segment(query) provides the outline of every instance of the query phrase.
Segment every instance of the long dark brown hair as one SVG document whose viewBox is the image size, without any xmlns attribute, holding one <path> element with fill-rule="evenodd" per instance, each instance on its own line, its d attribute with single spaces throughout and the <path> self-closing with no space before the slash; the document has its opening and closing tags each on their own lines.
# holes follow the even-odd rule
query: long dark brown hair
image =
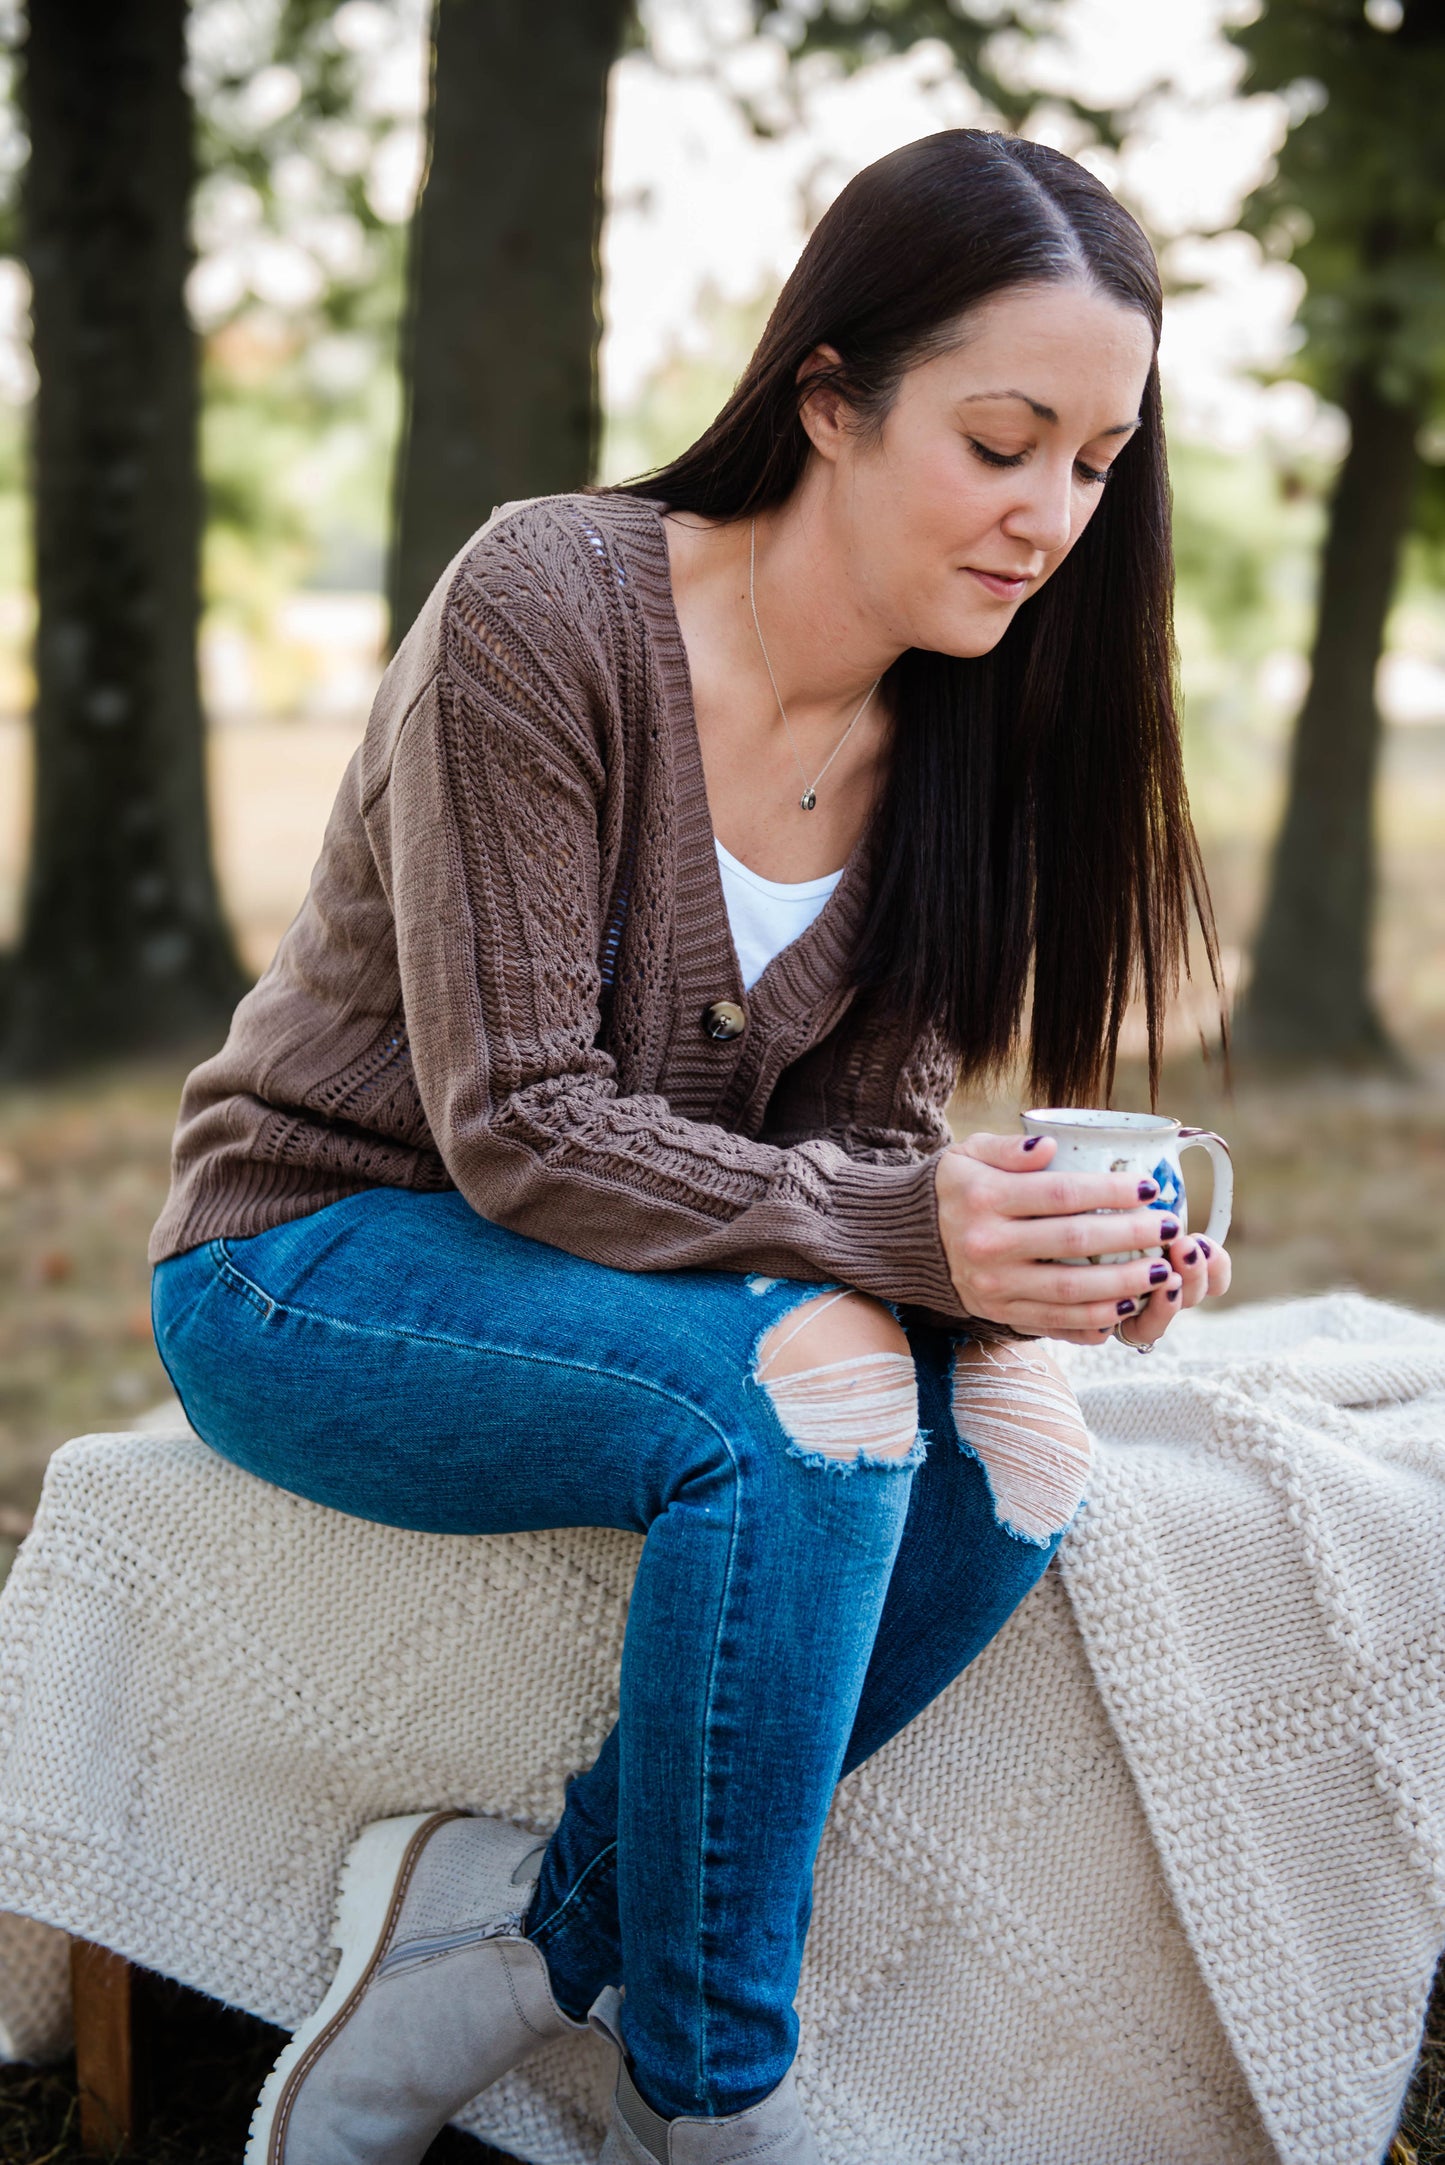
<svg viewBox="0 0 1445 2165">
<path fill-rule="evenodd" d="M 1187 961 L 1191 905 L 1197 914 L 1216 992 L 1221 984 L 1211 905 L 1188 808 L 1177 716 L 1169 488 L 1156 358 L 1147 377 L 1140 428 L 1124 449 L 1082 538 L 989 654 L 967 659 L 911 648 L 885 678 L 896 723 L 874 828 L 874 887 L 851 966 L 860 994 L 920 1032 L 932 1026 L 956 1055 L 963 1081 L 997 1077 L 1018 1052 L 1028 1005 L 1029 1088 L 1036 1101 L 1072 1104 L 1109 1096 L 1125 1003 L 1140 992 L 1147 1016 L 1151 1102 L 1157 1096 L 1165 1006 Z M 1072 159 L 1033 141 L 961 128 L 919 140 L 870 165 L 843 190 L 815 229 L 732 396 L 709 428 L 681 457 L 624 489 L 713 519 L 734 520 L 784 503 L 798 483 L 810 450 L 799 408 L 820 384 L 832 383 L 864 429 L 880 428 L 904 372 L 957 342 L 960 318 L 992 295 L 1021 286 L 1081 280 L 1147 317 L 1158 345 L 1162 294 L 1153 251 L 1137 223 L 1096 178 Z M 803 361 L 827 344 L 841 359 L 798 382 Z"/>
</svg>

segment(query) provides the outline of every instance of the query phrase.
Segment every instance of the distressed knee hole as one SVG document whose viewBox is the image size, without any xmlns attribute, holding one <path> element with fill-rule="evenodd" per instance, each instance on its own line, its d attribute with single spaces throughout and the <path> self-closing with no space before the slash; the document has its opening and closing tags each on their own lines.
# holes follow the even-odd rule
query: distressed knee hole
<svg viewBox="0 0 1445 2165">
<path fill-rule="evenodd" d="M 919 1451 L 917 1378 L 905 1335 L 889 1312 L 873 1300 L 846 1290 L 809 1301 L 774 1325 L 761 1342 L 754 1378 L 766 1392 L 795 1456 L 848 1467 L 865 1461 L 898 1465 L 913 1463 Z"/>
<path fill-rule="evenodd" d="M 971 1341 L 955 1354 L 951 1404 L 959 1437 L 982 1464 L 1000 1523 L 1011 1534 L 1043 1545 L 1070 1523 L 1082 1499 L 1092 1460 L 1092 1443 L 1075 1395 L 1049 1356 L 1033 1344 Z"/>
</svg>

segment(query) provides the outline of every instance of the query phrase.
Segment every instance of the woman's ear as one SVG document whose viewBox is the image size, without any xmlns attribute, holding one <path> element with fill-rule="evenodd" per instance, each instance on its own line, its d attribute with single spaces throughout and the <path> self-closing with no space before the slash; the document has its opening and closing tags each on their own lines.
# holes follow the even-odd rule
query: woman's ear
<svg viewBox="0 0 1445 2165">
<path fill-rule="evenodd" d="M 815 388 L 805 391 L 799 409 L 801 422 L 815 450 L 830 462 L 836 460 L 849 426 L 849 403 L 830 375 L 842 367 L 842 358 L 836 348 L 824 343 L 814 348 L 799 367 L 795 380 L 800 388 L 806 387 L 810 378 L 822 375 Z"/>
</svg>

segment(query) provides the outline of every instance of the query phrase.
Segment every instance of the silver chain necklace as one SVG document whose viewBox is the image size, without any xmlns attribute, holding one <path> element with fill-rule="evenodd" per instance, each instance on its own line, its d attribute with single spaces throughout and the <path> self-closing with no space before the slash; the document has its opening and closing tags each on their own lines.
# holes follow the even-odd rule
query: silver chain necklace
<svg viewBox="0 0 1445 2165">
<path fill-rule="evenodd" d="M 825 763 L 811 783 L 801 759 L 779 691 L 759 622 L 755 596 L 755 554 L 756 522 L 754 518 L 750 523 L 749 600 L 757 636 L 779 711 L 804 787 L 799 802 L 801 810 L 810 812 L 816 808 L 818 784 L 824 777 L 876 692 L 882 677 L 875 680 Z"/>
</svg>

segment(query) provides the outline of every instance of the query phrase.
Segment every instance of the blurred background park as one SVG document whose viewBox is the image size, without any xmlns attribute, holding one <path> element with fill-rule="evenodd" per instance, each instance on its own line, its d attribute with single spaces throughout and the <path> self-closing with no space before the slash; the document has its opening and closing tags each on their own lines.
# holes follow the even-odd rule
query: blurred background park
<svg viewBox="0 0 1445 2165">
<path fill-rule="evenodd" d="M 178 1090 L 294 914 L 385 658 L 449 556 L 498 501 L 646 471 L 696 436 L 730 389 L 812 222 L 854 171 L 897 144 L 954 124 L 1016 129 L 1077 154 L 1122 195 L 1155 239 L 1169 292 L 1162 360 L 1173 467 L 1188 775 L 1219 917 L 1237 1043 L 1230 1087 L 1213 1009 L 1197 981 L 1177 1003 L 1163 1108 L 1230 1136 L 1239 1168 L 1236 1298 L 1345 1286 L 1445 1310 L 1445 16 L 1435 0 L 463 0 L 85 0 L 0 6 L 0 1537 L 22 1531 L 50 1451 L 72 1433 L 132 1424 L 166 1389 L 149 1337 L 145 1238 L 161 1201 Z M 1131 1018 L 1114 1102 L 1144 1104 L 1143 1049 Z M 1011 1126 L 1017 1091 L 957 1114 Z"/>
</svg>

